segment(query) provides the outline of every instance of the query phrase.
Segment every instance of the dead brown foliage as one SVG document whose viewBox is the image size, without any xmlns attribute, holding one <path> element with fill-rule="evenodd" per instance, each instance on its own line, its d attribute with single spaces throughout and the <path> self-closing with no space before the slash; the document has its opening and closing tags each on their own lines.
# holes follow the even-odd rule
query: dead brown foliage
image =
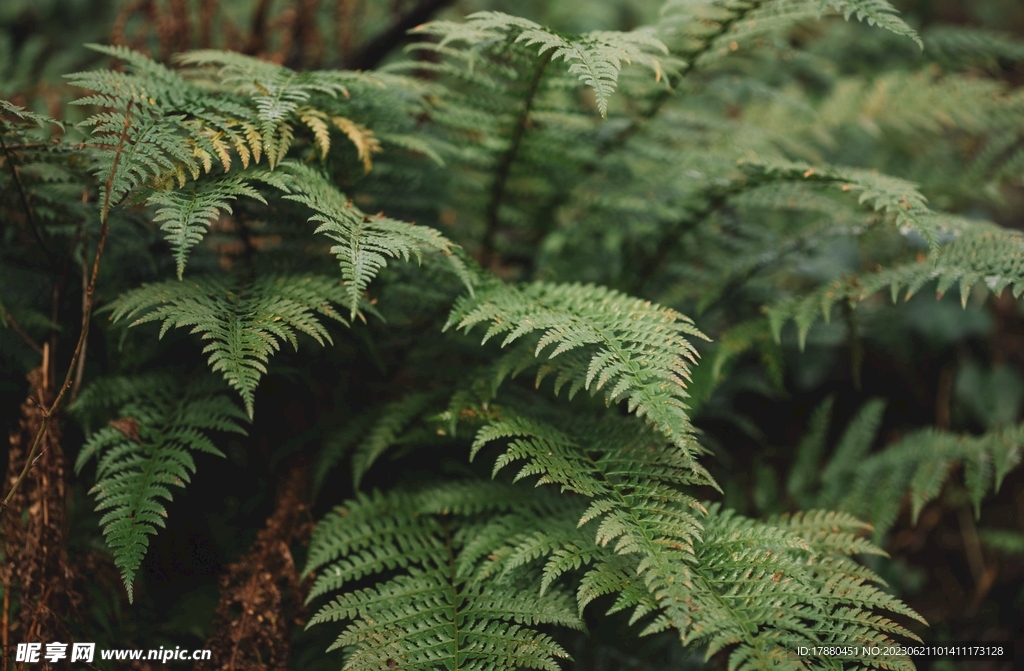
<svg viewBox="0 0 1024 671">
<path fill-rule="evenodd" d="M 67 626 L 68 619 L 74 615 L 80 598 L 74 586 L 75 574 L 67 559 L 68 491 L 67 463 L 60 443 L 59 422 L 52 421 L 47 424 L 34 465 L 14 495 L 0 523 L 3 539 L 4 562 L 0 574 L 4 589 L 2 620 L 0 624 L 4 649 L 8 652 L 17 642 L 67 642 L 71 640 Z M 4 494 L 8 493 L 24 467 L 26 453 L 42 424 L 45 410 L 54 400 L 54 390 L 44 385 L 44 374 L 42 368 L 29 372 L 30 393 L 21 407 L 22 418 L 17 429 L 10 436 L 10 456 L 4 483 Z M 62 665 L 43 662 L 36 668 L 71 668 L 66 664 Z M 6 670 L 11 656 L 5 656 L 2 667 Z"/>
<path fill-rule="evenodd" d="M 279 480 L 274 511 L 247 554 L 229 567 L 221 582 L 221 594 L 214 621 L 214 632 L 205 646 L 212 651 L 212 659 L 196 666 L 199 671 L 263 671 L 288 669 L 289 639 L 293 626 L 301 624 L 304 597 L 308 587 L 301 583 L 290 549 L 291 544 L 308 541 L 312 525 L 309 514 L 307 496 L 309 489 L 307 469 L 304 464 L 297 464 Z"/>
</svg>

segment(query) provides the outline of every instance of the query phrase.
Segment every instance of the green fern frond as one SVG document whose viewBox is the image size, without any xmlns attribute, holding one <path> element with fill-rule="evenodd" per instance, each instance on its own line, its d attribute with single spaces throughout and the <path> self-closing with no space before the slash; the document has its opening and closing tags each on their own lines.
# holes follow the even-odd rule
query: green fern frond
<svg viewBox="0 0 1024 671">
<path fill-rule="evenodd" d="M 297 178 L 293 186 L 293 193 L 284 197 L 305 204 L 316 213 L 309 220 L 321 223 L 316 230 L 337 243 L 330 250 L 338 259 L 347 296 L 343 303 L 348 308 L 352 319 L 361 316 L 360 309 L 365 289 L 381 269 L 386 266 L 389 258 L 407 261 L 413 256 L 420 262 L 425 253 L 438 253 L 447 258 L 454 271 L 471 291 L 474 282 L 456 247 L 433 228 L 390 219 L 381 215 L 367 215 L 352 204 L 318 171 L 298 163 L 289 163 L 285 168 Z"/>
<path fill-rule="evenodd" d="M 629 421 L 581 420 L 560 428 L 503 407 L 502 416 L 478 431 L 472 450 L 473 457 L 488 444 L 497 440 L 508 441 L 507 450 L 496 459 L 494 473 L 515 461 L 524 461 L 514 480 L 537 475 L 539 484 L 556 484 L 565 490 L 592 499 L 577 521 L 579 527 L 594 521 L 593 544 L 636 561 L 635 573 L 666 612 L 678 614 L 688 596 L 693 545 L 703 532 L 697 515 L 704 507 L 678 487 L 714 482 L 687 454 L 673 447 L 663 445 L 654 431 L 637 431 L 637 425 Z M 544 586 L 550 585 L 565 571 L 589 562 L 594 556 L 556 554 L 554 561 L 545 567 Z M 589 601 L 581 595 L 581 605 Z"/>
<path fill-rule="evenodd" d="M 945 25 L 934 27 L 925 32 L 924 39 L 928 54 L 933 56 L 942 63 L 957 67 L 973 64 L 996 66 L 1001 60 L 1010 61 L 1024 61 L 1024 42 L 1011 34 L 992 31 L 974 27 Z"/>
<path fill-rule="evenodd" d="M 981 501 L 991 492 L 997 492 L 1006 476 L 1019 465 L 1024 457 L 1024 425 L 997 429 L 980 436 L 965 436 L 929 429 L 911 434 L 873 454 L 869 453 L 885 408 L 884 401 L 874 399 L 863 406 L 847 427 L 830 458 L 819 471 L 815 482 L 805 484 L 805 507 L 834 507 L 870 521 L 874 528 L 875 538 L 881 540 L 895 522 L 909 493 L 912 523 L 916 522 L 923 508 L 937 497 L 956 469 L 963 468 L 963 478 L 976 513 L 980 514 Z M 807 440 L 817 440 L 827 427 L 826 405 L 821 405 L 816 412 Z"/>
<path fill-rule="evenodd" d="M 841 480 L 830 479 L 821 494 L 821 499 L 838 501 L 838 507 L 871 521 L 875 529 L 876 538 L 882 538 L 895 522 L 906 496 L 910 494 L 912 522 L 916 522 L 925 505 L 936 498 L 956 467 L 963 467 L 963 481 L 969 493 L 976 515 L 980 515 L 981 501 L 991 492 L 997 492 L 1006 476 L 1021 463 L 1024 445 L 1024 427 L 1017 426 L 995 430 L 977 437 L 958 435 L 931 429 L 912 434 L 861 461 L 847 471 L 847 477 Z"/>
<path fill-rule="evenodd" d="M 571 384 L 570 396 L 580 389 L 599 391 L 604 389 L 608 403 L 626 400 L 629 411 L 645 418 L 684 450 L 693 450 L 692 428 L 684 404 L 686 382 L 698 353 L 685 336 L 705 338 L 693 325 L 691 320 L 677 312 L 597 286 L 537 283 L 518 288 L 495 282 L 478 289 L 476 295 L 460 299 L 454 307 L 445 326 L 468 330 L 479 324 L 489 323 L 482 342 L 504 333 L 503 347 L 535 332 L 539 334 L 533 356 L 538 359 L 542 351 L 554 345 L 542 367 L 548 370 L 563 370 Z"/>
<path fill-rule="evenodd" d="M 979 222 L 954 222 L 962 231 L 951 229 L 957 236 L 928 257 L 921 255 L 917 261 L 833 282 L 807 294 L 785 300 L 769 308 L 769 316 L 776 339 L 780 337 L 782 327 L 791 319 L 797 324 L 801 347 L 810 328 L 820 317 L 828 321 L 833 306 L 844 300 L 852 306 L 887 288 L 894 303 L 903 289 L 904 300 L 908 300 L 927 284 L 937 282 L 936 291 L 939 298 L 955 285 L 959 290 L 961 301 L 965 307 L 973 287 L 984 284 L 995 296 L 1001 294 L 1008 286 L 1016 298 L 1024 293 L 1024 234 Z"/>
<path fill-rule="evenodd" d="M 829 460 L 820 473 L 821 489 L 817 496 L 816 506 L 831 508 L 837 506 L 839 502 L 837 496 L 843 493 L 853 474 L 868 455 L 877 434 L 885 408 L 885 402 L 880 399 L 873 399 L 864 404 L 847 426 Z"/>
<path fill-rule="evenodd" d="M 92 459 L 97 459 L 96 483 L 91 490 L 97 501 L 96 511 L 106 511 L 100 521 L 108 547 L 122 576 L 129 600 L 134 600 L 134 579 L 148 548 L 149 538 L 165 525 L 166 509 L 162 501 L 171 501 L 171 487 L 184 487 L 196 469 L 193 451 L 224 456 L 205 433 L 212 430 L 246 434 L 240 422 L 246 415 L 226 397 L 200 385 L 178 386 L 172 378 L 158 377 L 102 380 L 79 401 L 79 409 L 92 404 L 117 407 L 117 418 L 110 425 L 89 434 L 74 466 L 77 473 Z M 131 397 L 126 399 L 118 390 L 131 390 Z"/>
<path fill-rule="evenodd" d="M 808 504 L 811 487 L 820 468 L 830 422 L 832 409 L 834 402 L 834 397 L 829 397 L 815 409 L 811 419 L 809 428 L 797 448 L 796 457 L 792 467 L 787 485 L 787 492 L 804 506 Z"/>
<path fill-rule="evenodd" d="M 319 570 L 310 598 L 339 590 L 360 577 L 398 570 L 398 574 L 372 587 L 341 593 L 312 618 L 308 626 L 340 621 L 349 623 L 330 649 L 347 648 L 345 669 L 370 671 L 391 664 L 426 671 L 438 668 L 509 670 L 531 668 L 559 671 L 558 660 L 569 656 L 552 638 L 533 629 L 540 624 L 553 624 L 579 629 L 584 628 L 567 594 L 555 590 L 541 597 L 512 585 L 468 580 L 455 570 L 466 544 L 479 524 L 463 515 L 432 511 L 434 498 L 458 499 L 459 490 L 453 498 L 450 486 L 413 495 L 401 492 L 360 497 L 329 515 L 317 528 L 310 546 L 310 558 L 305 571 Z M 487 498 L 499 501 L 507 488 L 492 484 Z"/>
<path fill-rule="evenodd" d="M 65 127 L 61 121 L 54 119 L 47 115 L 33 112 L 6 100 L 0 99 L 0 124 L 4 127 L 8 126 L 8 123 L 4 121 L 3 116 L 8 115 L 16 117 L 21 122 L 27 122 L 35 124 L 40 128 L 44 128 L 48 125 L 55 125 L 63 131 Z"/>
<path fill-rule="evenodd" d="M 250 183 L 254 176 L 250 174 L 236 173 L 213 180 L 205 180 L 188 190 L 182 189 L 155 193 L 146 200 L 148 205 L 159 206 L 152 221 L 159 222 L 174 252 L 178 279 L 182 277 L 190 250 L 201 241 L 209 227 L 220 215 L 222 211 L 232 213 L 230 202 L 241 196 L 247 196 L 265 204 L 266 200 Z"/>
<path fill-rule="evenodd" d="M 820 0 L 820 12 L 830 9 L 842 13 L 846 21 L 855 15 L 858 20 L 865 21 L 870 25 L 875 25 L 901 36 L 909 37 L 923 50 L 924 44 L 917 32 L 898 16 L 899 12 L 886 0 Z"/>
<path fill-rule="evenodd" d="M 651 69 L 659 81 L 662 76 L 662 65 L 650 52 L 668 53 L 667 47 L 652 35 L 645 32 L 593 31 L 579 36 L 564 36 L 527 19 L 493 11 L 482 11 L 469 15 L 464 22 L 437 21 L 419 27 L 415 31 L 442 37 L 438 49 L 452 43 L 462 42 L 472 46 L 496 42 L 507 36 L 527 46 L 539 46 L 538 54 L 554 60 L 562 59 L 567 65 L 568 74 L 577 76 L 579 80 L 594 91 L 601 116 L 607 117 L 608 102 L 616 87 L 623 62 L 643 65 Z"/>
<path fill-rule="evenodd" d="M 741 160 L 740 167 L 756 181 L 769 180 L 786 180 L 825 183 L 859 195 L 858 203 L 870 205 L 873 210 L 893 216 L 898 229 L 905 234 L 913 230 L 922 235 L 933 249 L 937 247 L 943 234 L 943 219 L 934 215 L 928 207 L 925 198 L 918 190 L 916 185 L 907 181 L 872 171 L 832 166 L 815 166 L 805 163 L 785 161 L 758 162 Z"/>
<path fill-rule="evenodd" d="M 357 489 L 363 477 L 381 455 L 396 442 L 402 432 L 412 422 L 426 411 L 432 401 L 437 400 L 437 395 L 427 392 L 410 394 L 398 401 L 388 404 L 376 419 L 365 436 L 356 447 L 352 459 L 352 473 L 354 485 Z"/>
<path fill-rule="evenodd" d="M 349 323 L 334 309 L 350 300 L 348 290 L 338 281 L 319 276 L 290 275 L 282 277 L 264 276 L 247 285 L 240 285 L 237 281 L 208 277 L 197 280 L 145 284 L 119 297 L 107 307 L 114 321 L 132 320 L 130 327 L 154 321 L 161 322 L 160 338 L 171 328 L 192 326 L 191 333 L 200 333 L 203 340 L 210 341 L 203 350 L 213 371 L 221 372 L 227 382 L 243 399 L 248 415 L 252 418 L 255 389 L 271 356 L 279 349 L 282 339 L 297 349 L 297 333 L 305 333 L 322 345 L 331 341 L 330 334 L 317 315 L 345 324 Z"/>
<path fill-rule="evenodd" d="M 884 610 L 923 621 L 921 617 L 875 585 L 882 580 L 845 557 L 854 552 L 881 552 L 855 536 L 865 527 L 852 517 L 830 513 L 810 513 L 766 524 L 741 517 L 714 504 L 709 506 L 702 536 L 695 546 L 696 559 L 691 605 L 685 614 L 684 642 L 705 643 L 708 657 L 735 645 L 728 657 L 730 668 L 745 670 L 804 668 L 806 661 L 795 653 L 800 646 L 841 645 L 854 642 L 860 645 L 892 645 L 890 634 L 920 640 L 911 631 L 875 611 Z M 908 658 L 892 656 L 878 662 L 891 669 L 914 669 Z M 670 624 L 662 617 L 647 628 L 653 632 Z"/>
</svg>

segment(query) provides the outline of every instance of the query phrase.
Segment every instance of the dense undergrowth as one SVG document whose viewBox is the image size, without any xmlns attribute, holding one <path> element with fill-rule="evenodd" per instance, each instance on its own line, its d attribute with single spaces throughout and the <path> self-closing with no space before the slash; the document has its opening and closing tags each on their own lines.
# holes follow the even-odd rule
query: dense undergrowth
<svg viewBox="0 0 1024 671">
<path fill-rule="evenodd" d="M 208 669 L 579 669 L 972 668 L 966 661 L 800 655 L 800 647 L 1024 639 L 1024 483 L 1020 476 L 1024 390 L 1024 236 L 1016 230 L 1024 183 L 1024 15 L 1011 3 L 904 3 L 899 10 L 883 0 L 693 0 L 547 3 L 173 0 L 109 2 L 5 3 L 0 16 L 0 415 L 11 436 L 1 512 L 4 670 L 21 641 L 96 641 L 99 648 L 209 648 Z"/>
</svg>

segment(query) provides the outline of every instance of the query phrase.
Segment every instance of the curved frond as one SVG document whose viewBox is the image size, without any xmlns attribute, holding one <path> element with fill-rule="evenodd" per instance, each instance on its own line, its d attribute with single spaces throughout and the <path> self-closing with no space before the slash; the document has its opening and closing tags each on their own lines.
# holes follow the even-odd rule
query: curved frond
<svg viewBox="0 0 1024 671">
<path fill-rule="evenodd" d="M 537 360 L 546 348 L 554 346 L 541 365 L 541 377 L 548 372 L 557 372 L 556 389 L 566 383 L 570 385 L 570 397 L 580 390 L 603 391 L 609 403 L 625 400 L 629 410 L 646 419 L 679 447 L 692 452 L 696 450 L 684 399 L 691 364 L 696 362 L 697 352 L 686 336 L 704 338 L 687 317 L 675 311 L 601 287 L 575 284 L 536 283 L 519 288 L 494 282 L 477 290 L 476 295 L 460 299 L 453 309 L 446 326 L 469 330 L 479 324 L 489 325 L 482 342 L 503 333 L 502 347 L 536 333 L 534 355 Z"/>
</svg>

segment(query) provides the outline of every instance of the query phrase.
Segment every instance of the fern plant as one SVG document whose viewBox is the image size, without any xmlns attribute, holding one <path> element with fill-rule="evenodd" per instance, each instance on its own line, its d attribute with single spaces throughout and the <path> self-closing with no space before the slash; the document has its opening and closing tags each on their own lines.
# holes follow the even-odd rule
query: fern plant
<svg viewBox="0 0 1024 671">
<path fill-rule="evenodd" d="M 808 655 L 805 650 L 892 648 L 947 632 L 942 619 L 898 579 L 902 548 L 889 532 L 916 528 L 924 510 L 953 510 L 968 530 L 1019 471 L 1022 432 L 1014 422 L 973 425 L 954 391 L 987 326 L 980 304 L 1011 321 L 1023 290 L 1020 233 L 986 220 L 1006 218 L 1000 195 L 1020 186 L 1024 101 L 998 69 L 1024 52 L 1013 36 L 947 25 L 922 32 L 885 0 L 675 0 L 636 9 L 648 25 L 596 30 L 567 0 L 527 19 L 488 7 L 428 20 L 414 10 L 383 34 L 391 55 L 379 68 L 326 67 L 328 48 L 314 38 L 326 8 L 304 1 L 270 22 L 260 2 L 243 53 L 202 45 L 162 60 L 122 44 L 88 47 L 105 65 L 66 77 L 79 96 L 60 122 L 15 101 L 0 102 L 1 338 L 4 372 L 38 369 L 15 436 L 4 506 L 21 500 L 66 408 L 72 420 L 62 438 L 82 491 L 57 466 L 39 476 L 64 482 L 77 512 L 85 495 L 98 516 L 81 513 L 60 557 L 90 546 L 89 565 L 114 567 L 132 608 L 158 610 L 161 574 L 179 534 L 206 524 L 224 573 L 216 623 L 121 626 L 135 636 L 209 636 L 217 668 L 270 668 L 289 647 L 281 631 L 294 628 L 292 664 L 310 669 L 660 669 L 658 660 L 730 669 L 915 668 L 904 655 Z M 920 402 L 937 416 L 885 414 L 905 401 L 877 371 L 910 367 L 916 310 L 948 319 L 937 396 Z M 1004 552 L 1019 545 L 1008 528 L 963 534 L 978 609 L 999 573 L 979 538 Z M 3 573 L 5 600 L 23 614 L 51 606 L 30 602 L 20 574 Z M 156 42 L 188 41 L 181 7 L 153 23 Z M 334 26 L 384 21 L 369 4 L 342 2 Z M 38 505 L 3 527 L 5 557 L 32 527 Z M 232 13 L 204 2 L 205 19 L 233 27 Z M 860 406 L 837 437 L 830 415 Z M 130 3 L 117 23 L 119 36 L 139 8 Z M 963 312 L 944 312 L 955 285 Z M 827 388 L 838 395 L 804 412 Z"/>
</svg>

